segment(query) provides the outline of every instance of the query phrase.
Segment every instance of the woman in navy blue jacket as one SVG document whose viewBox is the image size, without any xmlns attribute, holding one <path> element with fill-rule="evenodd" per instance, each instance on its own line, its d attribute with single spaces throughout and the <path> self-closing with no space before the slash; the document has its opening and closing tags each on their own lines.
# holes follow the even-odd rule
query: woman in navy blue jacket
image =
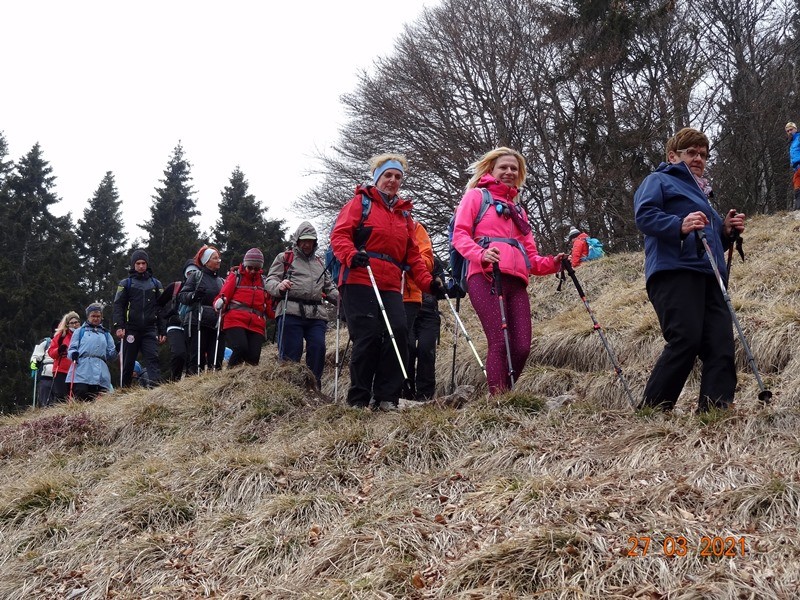
<svg viewBox="0 0 800 600">
<path fill-rule="evenodd" d="M 634 197 L 635 220 L 638 228 L 645 235 L 645 271 L 648 296 L 657 314 L 666 344 L 654 367 L 646 386 L 642 405 L 669 410 L 673 408 L 698 356 L 703 361 L 699 397 L 699 411 L 708 411 L 711 407 L 726 408 L 733 402 L 736 379 L 731 315 L 697 232 L 703 230 L 726 286 L 728 276 L 723 253 L 731 244 L 734 231 L 743 232 L 745 215 L 730 209 L 723 220 L 709 202 L 713 194 L 704 174 L 710 141 L 703 133 L 693 128 L 684 128 L 667 141 L 667 160 L 642 182 Z"/>
</svg>

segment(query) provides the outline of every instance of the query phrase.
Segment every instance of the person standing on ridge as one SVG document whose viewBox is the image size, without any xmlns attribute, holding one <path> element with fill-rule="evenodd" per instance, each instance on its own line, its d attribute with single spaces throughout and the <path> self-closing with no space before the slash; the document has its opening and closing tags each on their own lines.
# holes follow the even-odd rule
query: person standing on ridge
<svg viewBox="0 0 800 600">
<path fill-rule="evenodd" d="M 469 167 L 473 174 L 466 187 L 465 193 L 456 211 L 452 242 L 453 246 L 469 263 L 467 275 L 470 301 L 481 322 L 489 346 L 485 363 L 489 393 L 495 395 L 508 391 L 522 372 L 530 352 L 532 335 L 530 298 L 527 289 L 529 275 L 546 275 L 559 272 L 562 267 L 563 252 L 551 257 L 539 255 L 527 214 L 515 201 L 526 176 L 525 160 L 518 151 L 502 146 L 488 152 Z M 478 220 L 487 193 L 492 204 Z M 507 324 L 503 319 L 503 314 L 507 315 Z"/>
<path fill-rule="evenodd" d="M 800 134 L 795 123 L 790 121 L 786 124 L 785 129 L 789 142 L 789 150 L 790 166 L 793 171 L 794 210 L 800 210 Z"/>
<path fill-rule="evenodd" d="M 339 293 L 322 261 L 316 254 L 318 246 L 316 230 L 310 222 L 303 221 L 292 236 L 292 248 L 275 256 L 266 279 L 267 292 L 277 301 L 275 313 L 277 317 L 276 328 L 281 332 L 280 347 L 284 359 L 300 362 L 305 341 L 306 364 L 313 373 L 319 388 L 324 367 L 326 350 L 325 336 L 328 323 L 328 312 L 323 305 L 323 299 L 336 304 Z"/>
<path fill-rule="evenodd" d="M 443 284 L 432 277 L 420 255 L 410 216 L 412 204 L 398 195 L 407 167 L 406 157 L 396 154 L 382 154 L 371 159 L 372 184 L 358 185 L 354 196 L 340 211 L 331 234 L 333 252 L 342 265 L 338 283 L 349 334 L 353 345 L 350 363 L 350 387 L 347 394 L 347 404 L 352 407 L 368 407 L 374 398 L 375 407 L 383 410 L 397 409 L 404 382 L 403 370 L 407 360 L 408 329 L 401 291 L 401 275 L 407 268 L 423 292 L 430 292 L 437 296 L 443 293 Z"/>
<path fill-rule="evenodd" d="M 728 273 L 724 254 L 733 241 L 735 233 L 744 231 L 745 215 L 731 208 L 723 219 L 710 204 L 711 186 L 704 176 L 709 147 L 709 139 L 700 131 L 689 127 L 681 129 L 666 142 L 666 160 L 639 185 L 634 197 L 635 223 L 644 236 L 646 290 L 660 323 L 665 345 L 650 374 L 640 406 L 669 411 L 674 407 L 697 358 L 702 360 L 698 412 L 727 408 L 732 404 L 737 381 L 732 318 L 709 258 L 705 253 L 700 233 L 704 234 L 723 281 L 727 287 Z"/>
<path fill-rule="evenodd" d="M 160 281 L 153 276 L 148 255 L 144 249 L 137 249 L 131 254 L 129 276 L 119 282 L 113 304 L 113 320 L 116 337 L 123 341 L 120 346 L 123 361 L 122 370 L 122 387 L 131 386 L 134 367 L 140 350 L 150 376 L 152 385 L 158 385 L 160 378 L 160 367 L 157 347 L 166 339 L 157 301 L 163 292 L 163 287 Z"/>
<path fill-rule="evenodd" d="M 261 350 L 265 340 L 267 319 L 275 318 L 271 306 L 271 300 L 265 289 L 263 270 L 264 258 L 260 248 L 251 248 L 245 253 L 241 265 L 230 270 L 220 292 L 214 302 L 214 310 L 222 313 L 222 328 L 225 336 L 219 343 L 224 350 L 226 344 L 233 350 L 227 365 L 233 367 L 243 362 L 250 365 L 259 365 Z"/>
<path fill-rule="evenodd" d="M 579 230 L 574 226 L 569 230 L 568 239 L 571 243 L 570 261 L 573 267 L 576 268 L 580 266 L 584 259 L 589 254 L 588 241 L 587 243 L 588 234 Z"/>
</svg>

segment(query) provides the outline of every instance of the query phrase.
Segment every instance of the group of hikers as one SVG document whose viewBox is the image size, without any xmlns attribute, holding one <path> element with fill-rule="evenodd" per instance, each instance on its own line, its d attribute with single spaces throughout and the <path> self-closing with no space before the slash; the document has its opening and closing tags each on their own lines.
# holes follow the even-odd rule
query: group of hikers
<svg viewBox="0 0 800 600">
<path fill-rule="evenodd" d="M 429 234 L 414 217 L 413 205 L 399 195 L 409 165 L 401 154 L 383 154 L 370 159 L 371 182 L 356 186 L 354 197 L 341 208 L 330 234 L 332 260 L 325 262 L 318 255 L 317 231 L 304 221 L 293 235 L 291 249 L 277 255 L 265 274 L 262 251 L 253 247 L 223 280 L 218 249 L 204 245 L 185 265 L 184 280 L 164 287 L 153 275 L 145 250 L 133 251 L 129 275 L 119 283 L 114 303 L 112 331 L 121 342 L 122 386 L 130 385 L 137 356 L 141 351 L 151 383 L 161 380 L 156 346 L 167 339 L 171 354 L 171 379 L 221 367 L 225 346 L 232 348 L 229 365 L 258 364 L 268 319 L 276 319 L 279 358 L 299 362 L 305 348 L 306 363 L 320 387 L 325 360 L 329 312 L 323 303 L 337 307 L 337 369 L 339 365 L 338 320 L 345 322 L 352 346 L 346 402 L 350 407 L 395 410 L 401 397 L 425 401 L 435 396 L 435 355 L 441 320 L 437 302 L 456 293 L 445 280 L 442 262 L 434 255 Z M 696 129 L 683 128 L 667 141 L 665 161 L 641 183 L 634 197 L 635 222 L 644 236 L 646 286 L 666 343 L 646 385 L 640 406 L 672 409 L 698 356 L 703 364 L 698 402 L 699 411 L 731 405 L 736 383 L 732 321 L 724 299 L 727 276 L 723 254 L 744 230 L 745 215 L 731 209 L 722 218 L 711 205 L 712 190 L 704 176 L 709 147 L 708 137 Z M 470 166 L 471 176 L 452 220 L 451 250 L 464 260 L 464 286 L 488 342 L 484 369 L 491 396 L 512 390 L 530 354 L 532 334 L 529 277 L 551 275 L 580 264 L 590 252 L 587 234 L 571 227 L 572 254 L 540 255 L 525 211 L 518 202 L 518 193 L 526 178 L 526 161 L 518 151 L 501 146 L 488 152 Z M 118 356 L 113 338 L 102 326 L 101 306 L 90 305 L 83 325 L 74 311 L 64 315 L 46 352 L 52 359 L 53 397 L 89 398 L 111 387 L 106 362 Z"/>
</svg>

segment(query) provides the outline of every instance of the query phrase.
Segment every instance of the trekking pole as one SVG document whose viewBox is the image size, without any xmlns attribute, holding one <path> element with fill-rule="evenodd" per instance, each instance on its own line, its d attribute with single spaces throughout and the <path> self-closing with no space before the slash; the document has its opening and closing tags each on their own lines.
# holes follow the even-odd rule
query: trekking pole
<svg viewBox="0 0 800 600">
<path fill-rule="evenodd" d="M 72 371 L 70 385 L 70 389 L 69 393 L 68 402 L 70 403 L 74 402 L 74 390 L 73 392 L 74 384 L 75 374 L 77 370 L 78 361 L 76 359 L 72 364 Z"/>
<path fill-rule="evenodd" d="M 219 346 L 220 334 L 222 314 L 222 310 L 220 310 L 217 321 L 216 332 L 216 339 L 214 355 L 213 359 L 214 361 L 214 369 L 217 370 L 217 362 Z"/>
<path fill-rule="evenodd" d="M 53 389 L 55 386 L 56 379 L 58 374 L 58 364 L 60 360 L 60 356 L 58 360 L 54 360 L 53 367 L 52 383 L 47 396 L 46 401 L 46 405 L 49 406 L 51 401 Z"/>
<path fill-rule="evenodd" d="M 198 322 L 196 330 L 197 340 L 197 375 L 201 374 L 200 373 L 201 357 L 201 320 L 203 307 L 201 303 L 198 310 Z"/>
<path fill-rule="evenodd" d="M 34 372 L 33 394 L 32 407 L 35 408 L 36 406 L 37 384 L 38 382 L 38 368 Z"/>
<path fill-rule="evenodd" d="M 338 402 L 338 389 L 339 367 L 340 351 L 339 353 L 340 333 L 340 318 L 341 296 L 340 293 L 337 297 L 336 309 L 337 311 L 336 315 L 335 352 L 335 367 L 334 390 L 334 402 Z"/>
<path fill-rule="evenodd" d="M 513 390 L 514 386 L 514 372 L 511 354 L 510 342 L 503 295 L 499 262 L 495 262 L 492 267 L 493 271 L 493 290 L 498 296 L 500 308 L 501 322 L 501 328 L 503 332 L 508 362 L 508 370 L 510 381 L 510 389 Z"/>
<path fill-rule="evenodd" d="M 745 259 L 743 248 L 743 241 L 738 230 L 734 229 L 731 238 L 731 245 L 728 251 L 727 264 L 727 268 L 729 276 L 731 271 L 732 264 L 732 260 L 734 249 L 737 250 L 743 262 Z M 735 208 L 731 210 L 735 215 Z"/>
<path fill-rule="evenodd" d="M 486 378 L 486 371 L 485 366 L 478 353 L 471 337 L 468 333 L 457 311 L 457 308 L 453 306 L 452 300 L 444 288 L 444 295 L 453 314 L 456 322 L 457 328 L 455 333 L 457 341 L 458 328 L 460 328 L 466 339 L 477 361 Z M 455 355 L 456 345 L 454 341 L 453 366 L 451 376 L 451 387 L 454 387 Z M 456 298 L 457 306 L 460 298 Z"/>
<path fill-rule="evenodd" d="M 744 350 L 749 364 L 753 372 L 759 387 L 760 391 L 758 395 L 758 400 L 765 405 L 770 403 L 772 396 L 772 392 L 766 388 L 761 378 L 753 355 L 733 307 L 732 302 L 721 276 L 718 266 L 713 256 L 704 231 L 699 230 L 695 232 L 701 241 L 718 282 Z"/>
<path fill-rule="evenodd" d="M 584 305 L 592 320 L 594 329 L 598 334 L 612 363 L 615 373 L 622 384 L 631 406 L 635 408 L 636 404 L 627 381 L 624 376 L 620 365 L 609 343 L 601 326 L 597 320 L 586 297 L 586 295 L 576 276 L 575 271 L 569 259 L 565 257 L 562 260 L 562 271 L 565 270 L 571 278 L 580 297 Z"/>
<path fill-rule="evenodd" d="M 343 368 L 344 363 L 347 357 L 347 354 L 352 342 L 352 338 L 348 337 L 348 340 L 342 353 L 340 362 L 338 370 L 340 375 Z"/>
<path fill-rule="evenodd" d="M 452 360 L 450 384 L 450 388 L 449 392 L 452 394 L 455 390 L 455 366 L 457 349 L 457 345 L 459 332 L 458 321 L 454 322 L 454 334 Z M 460 311 L 460 304 L 461 298 L 460 296 L 456 298 L 455 310 L 453 309 L 451 304 L 451 310 L 454 310 L 454 316 Z M 450 303 L 449 295 L 448 297 L 448 303 Z"/>
<path fill-rule="evenodd" d="M 119 361 L 120 375 L 120 388 L 121 390 L 123 385 L 124 363 L 123 357 L 124 353 L 125 340 L 127 336 L 124 333 L 120 343 Z"/>
<path fill-rule="evenodd" d="M 289 288 L 287 288 L 284 295 L 281 319 L 280 331 L 278 337 L 278 353 L 280 361 L 284 359 L 284 340 L 285 320 L 288 302 Z M 287 280 L 291 282 L 292 274 L 292 269 L 290 268 L 287 274 Z"/>
<path fill-rule="evenodd" d="M 396 340 L 386 311 L 375 279 L 370 265 L 367 263 L 366 268 L 380 308 L 393 346 L 403 375 L 405 380 L 408 380 L 407 372 Z"/>
</svg>

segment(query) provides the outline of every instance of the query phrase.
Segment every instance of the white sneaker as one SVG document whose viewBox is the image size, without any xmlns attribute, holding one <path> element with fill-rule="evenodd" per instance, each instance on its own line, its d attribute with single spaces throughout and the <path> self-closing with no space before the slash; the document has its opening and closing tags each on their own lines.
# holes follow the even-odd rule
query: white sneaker
<svg viewBox="0 0 800 600">
<path fill-rule="evenodd" d="M 379 403 L 378 409 L 382 411 L 398 411 L 398 405 L 392 402 L 388 401 L 383 401 Z"/>
</svg>

